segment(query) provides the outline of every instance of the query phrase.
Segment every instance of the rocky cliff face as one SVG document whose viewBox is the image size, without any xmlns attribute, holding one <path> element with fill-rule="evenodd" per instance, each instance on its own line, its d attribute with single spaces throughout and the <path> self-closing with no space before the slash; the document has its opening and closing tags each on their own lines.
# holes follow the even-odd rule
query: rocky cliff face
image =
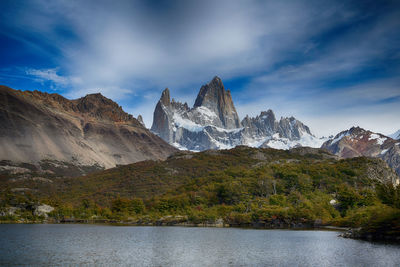
<svg viewBox="0 0 400 267">
<path fill-rule="evenodd" d="M 238 145 L 246 145 L 256 147 L 265 147 L 282 148 L 286 149 L 297 146 L 305 146 L 320 147 L 323 141 L 312 135 L 308 127 L 294 118 L 281 118 L 278 122 L 272 110 L 264 111 L 258 116 L 254 118 L 246 117 L 240 122 L 239 118 L 232 100 L 230 92 L 225 89 L 220 77 L 215 77 L 212 81 L 201 87 L 193 108 L 189 108 L 187 104 L 183 104 L 170 99 L 170 93 L 168 89 L 164 90 L 154 112 L 153 124 L 151 130 L 169 143 L 181 149 L 197 150 L 198 151 L 209 149 L 225 149 L 234 147 Z"/>
<path fill-rule="evenodd" d="M 362 156 L 381 158 L 400 175 L 400 141 L 391 138 L 378 133 L 374 133 L 359 127 L 352 127 L 351 129 L 342 132 L 338 134 L 332 139 L 325 142 L 322 147 L 337 155 L 342 158 L 348 158 Z"/>
<path fill-rule="evenodd" d="M 36 91 L 19 91 L 0 85 L 0 160 L 35 163 L 44 160 L 52 160 L 72 163 L 80 165 L 97 165 L 104 168 L 114 167 L 118 164 L 126 164 L 147 159 L 164 159 L 176 150 L 157 136 L 153 134 L 131 115 L 125 113 L 119 105 L 100 94 L 92 94 L 76 100 L 69 100 L 57 94 L 49 94 Z"/>
<path fill-rule="evenodd" d="M 194 104 L 194 109 L 202 107 L 207 109 L 214 113 L 216 117 L 214 122 L 216 126 L 221 127 L 225 129 L 233 129 L 241 127 L 237 112 L 234 106 L 231 95 L 229 90 L 226 91 L 222 82 L 219 77 L 215 77 L 212 81 L 207 84 L 202 86 Z"/>
</svg>

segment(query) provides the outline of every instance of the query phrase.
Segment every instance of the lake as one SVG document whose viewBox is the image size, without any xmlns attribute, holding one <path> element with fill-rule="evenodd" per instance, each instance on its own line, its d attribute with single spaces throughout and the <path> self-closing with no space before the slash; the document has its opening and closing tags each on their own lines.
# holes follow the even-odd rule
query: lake
<svg viewBox="0 0 400 267">
<path fill-rule="evenodd" d="M 86 265 L 109 266 L 117 265 L 121 266 L 400 266 L 400 246 L 387 244 L 379 244 L 362 241 L 340 238 L 335 231 L 258 230 L 252 229 L 228 228 L 152 227 L 63 224 L 48 225 L 44 224 L 21 225 L 17 224 L 2 224 L 0 228 L 0 265 L 27 265 L 31 266 L 52 265 Z"/>
</svg>

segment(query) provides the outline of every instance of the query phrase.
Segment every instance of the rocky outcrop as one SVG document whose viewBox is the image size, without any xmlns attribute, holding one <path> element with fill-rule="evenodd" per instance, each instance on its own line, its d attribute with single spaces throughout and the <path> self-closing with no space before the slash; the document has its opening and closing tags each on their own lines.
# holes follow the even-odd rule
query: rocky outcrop
<svg viewBox="0 0 400 267">
<path fill-rule="evenodd" d="M 349 158 L 363 156 L 379 158 L 383 160 L 400 175 L 400 142 L 382 134 L 376 133 L 357 127 L 353 127 L 350 129 L 339 133 L 334 138 L 327 141 L 322 145 L 322 148 L 326 149 L 338 156 L 342 158 Z"/>
<path fill-rule="evenodd" d="M 388 166 L 388 164 L 382 160 L 378 158 L 371 158 L 367 168 L 366 167 L 365 177 L 366 177 L 372 180 L 376 180 L 385 184 L 387 184 L 391 183 L 397 187 L 400 183 L 400 178 L 399 178 L 394 170 Z"/>
<path fill-rule="evenodd" d="M 48 217 L 48 213 L 52 212 L 54 209 L 55 208 L 51 206 L 46 204 L 41 204 L 36 207 L 33 213 L 36 216 L 44 216 L 46 218 Z"/>
<path fill-rule="evenodd" d="M 75 100 L 69 100 L 57 94 L 50 94 L 37 91 L 19 91 L 0 85 L 0 160 L 8 160 L 18 162 L 38 163 L 44 160 L 50 160 L 88 166 L 97 165 L 106 168 L 113 167 L 119 164 L 126 164 L 148 159 L 164 159 L 176 150 L 160 138 L 149 131 L 137 120 L 131 115 L 124 112 L 118 104 L 100 94 L 91 94 Z"/>
<path fill-rule="evenodd" d="M 168 88 L 163 91 L 161 97 L 156 106 L 154 113 L 153 124 L 151 130 L 169 143 L 181 149 L 185 149 L 199 151 L 210 149 L 226 149 L 234 147 L 238 145 L 246 145 L 256 147 L 268 147 L 288 149 L 292 147 L 305 145 L 315 147 L 320 147 L 323 141 L 312 135 L 308 127 L 299 121 L 292 117 L 288 118 L 281 118 L 278 122 L 272 110 L 264 111 L 258 116 L 254 118 L 247 116 L 240 122 L 229 90 L 225 90 L 223 83 L 219 77 L 214 77 L 214 79 L 207 84 L 202 86 L 195 101 L 193 108 L 189 108 L 186 103 L 183 104 L 170 98 L 170 93 Z"/>
</svg>

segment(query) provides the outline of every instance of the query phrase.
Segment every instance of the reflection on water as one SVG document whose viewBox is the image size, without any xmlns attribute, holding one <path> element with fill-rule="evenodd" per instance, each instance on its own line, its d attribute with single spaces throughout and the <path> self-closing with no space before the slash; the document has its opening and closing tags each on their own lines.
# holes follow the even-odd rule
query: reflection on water
<svg viewBox="0 0 400 267">
<path fill-rule="evenodd" d="M 248 229 L 226 228 L 142 227 L 127 227 L 92 225 L 0 225 L 0 265 L 69 265 L 84 264 L 91 265 L 162 266 L 400 266 L 400 247 L 395 245 L 376 244 L 367 242 L 340 238 L 337 232 L 327 231 L 254 230 Z"/>
</svg>

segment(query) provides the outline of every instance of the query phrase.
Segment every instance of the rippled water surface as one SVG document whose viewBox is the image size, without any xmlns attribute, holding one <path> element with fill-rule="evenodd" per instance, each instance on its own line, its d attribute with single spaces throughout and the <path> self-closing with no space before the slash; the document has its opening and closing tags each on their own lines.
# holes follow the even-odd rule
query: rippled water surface
<svg viewBox="0 0 400 267">
<path fill-rule="evenodd" d="M 400 266 L 400 246 L 374 243 L 345 239 L 338 237 L 338 232 L 328 231 L 257 230 L 230 228 L 219 229 L 215 228 L 155 227 L 140 227 L 89 225 L 0 225 L 0 265 L 27 265 L 31 266 L 44 265 L 84 265 L 111 266 L 115 265 L 136 266 Z"/>
</svg>

